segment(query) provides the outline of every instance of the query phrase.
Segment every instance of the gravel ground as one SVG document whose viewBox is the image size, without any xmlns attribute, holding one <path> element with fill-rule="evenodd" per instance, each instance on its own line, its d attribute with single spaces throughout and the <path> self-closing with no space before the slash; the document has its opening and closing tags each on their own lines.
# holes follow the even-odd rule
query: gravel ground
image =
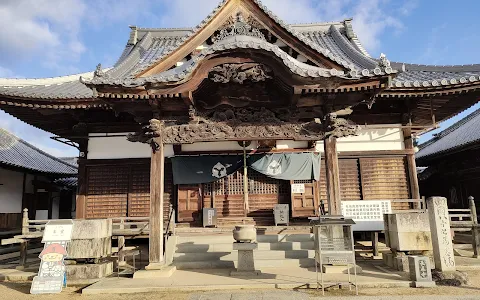
<svg viewBox="0 0 480 300">
<path fill-rule="evenodd" d="M 239 291 L 205 292 L 171 292 L 148 294 L 110 295 L 82 295 L 80 289 L 71 287 L 65 289 L 61 294 L 53 295 L 29 295 L 30 283 L 0 283 L 0 300 L 28 300 L 32 299 L 39 300 L 95 300 L 148 300 L 152 299 L 177 300 L 217 300 L 229 299 L 233 300 L 238 299 L 262 299 L 291 300 L 298 297 L 292 297 L 292 291 L 286 291 Z M 476 299 L 480 299 L 480 271 L 468 272 L 471 284 L 469 286 L 453 287 L 446 287 L 442 286 L 431 289 L 397 288 L 365 289 L 359 289 L 359 295 L 364 297 L 352 298 L 360 300 L 373 298 L 378 299 L 400 300 L 401 299 L 418 300 Z M 347 290 L 335 290 L 326 292 L 326 297 L 322 297 L 320 292 L 313 290 L 305 290 L 298 294 L 299 299 L 309 298 L 328 299 L 332 296 L 337 300 L 354 297 L 353 293 Z M 441 296 L 429 296 L 427 295 L 443 295 Z"/>
</svg>

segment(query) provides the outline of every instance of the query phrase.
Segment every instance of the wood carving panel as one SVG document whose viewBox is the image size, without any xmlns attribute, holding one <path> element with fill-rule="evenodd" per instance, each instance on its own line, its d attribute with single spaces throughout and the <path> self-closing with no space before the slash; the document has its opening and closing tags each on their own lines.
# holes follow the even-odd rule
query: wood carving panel
<svg viewBox="0 0 480 300">
<path fill-rule="evenodd" d="M 332 114 L 327 116 L 323 122 L 318 119 L 308 122 L 290 122 L 282 120 L 289 114 L 277 112 L 264 108 L 258 108 L 231 109 L 223 111 L 216 111 L 209 115 L 199 115 L 192 107 L 190 113 L 191 121 L 187 124 L 166 124 L 162 121 L 154 119 L 139 132 L 128 136 L 129 140 L 133 142 L 154 143 L 154 138 L 160 138 L 164 144 L 186 144 L 198 142 L 223 141 L 236 140 L 240 141 L 249 140 L 280 140 L 285 139 L 294 140 L 317 141 L 329 136 L 342 137 L 356 134 L 359 128 L 347 120 L 339 118 Z"/>
</svg>

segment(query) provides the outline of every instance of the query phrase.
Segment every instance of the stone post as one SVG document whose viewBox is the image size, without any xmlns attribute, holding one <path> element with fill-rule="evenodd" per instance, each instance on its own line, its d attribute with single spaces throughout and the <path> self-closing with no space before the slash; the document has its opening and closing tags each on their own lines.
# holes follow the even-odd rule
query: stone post
<svg viewBox="0 0 480 300">
<path fill-rule="evenodd" d="M 430 259 L 425 256 L 408 256 L 410 278 L 413 282 L 414 287 L 435 287 L 436 285 L 434 281 L 433 283 L 430 265 Z"/>
<path fill-rule="evenodd" d="M 436 269 L 443 272 L 454 271 L 456 270 L 454 257 L 453 246 L 448 213 L 447 199 L 443 197 L 430 197 L 427 201 L 428 212 L 431 232 L 434 256 L 435 266 Z"/>
</svg>

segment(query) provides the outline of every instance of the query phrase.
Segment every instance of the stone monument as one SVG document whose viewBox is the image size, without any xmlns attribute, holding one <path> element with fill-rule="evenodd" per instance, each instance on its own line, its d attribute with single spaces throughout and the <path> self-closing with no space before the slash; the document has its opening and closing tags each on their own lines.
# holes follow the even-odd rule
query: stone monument
<svg viewBox="0 0 480 300">
<path fill-rule="evenodd" d="M 113 262 L 107 259 L 112 253 L 111 238 L 112 240 L 112 219 L 100 219 L 98 220 L 73 220 L 73 229 L 72 236 L 66 260 L 66 265 L 67 279 L 80 282 L 92 282 L 101 278 L 109 276 L 113 273 Z"/>
<path fill-rule="evenodd" d="M 432 238 L 435 267 L 438 271 L 445 272 L 456 271 L 453 248 L 452 238 L 450 228 L 450 224 L 448 212 L 447 199 L 442 197 L 432 197 L 427 200 L 427 205 Z"/>
<path fill-rule="evenodd" d="M 427 213 L 417 212 L 411 213 L 385 214 L 384 218 L 385 238 L 387 247 L 391 248 L 391 253 L 383 253 L 383 260 L 386 265 L 400 271 L 409 272 L 409 268 L 408 255 L 418 255 L 430 257 L 433 266 L 433 257 L 431 254 L 432 248 L 432 237 L 430 231 L 429 217 Z"/>
<path fill-rule="evenodd" d="M 413 282 L 413 287 L 435 287 L 436 285 L 434 281 L 432 280 L 432 276 L 430 264 L 430 258 L 423 256 L 408 256 L 410 278 Z"/>
<path fill-rule="evenodd" d="M 238 250 L 238 259 L 237 270 L 231 272 L 230 276 L 246 276 L 259 275 L 262 273 L 258 270 L 255 270 L 254 255 L 253 250 L 257 249 L 258 245 L 256 242 L 256 228 L 252 225 L 240 225 L 235 227 L 233 234 L 234 238 L 236 241 L 233 245 L 233 250 Z"/>
</svg>

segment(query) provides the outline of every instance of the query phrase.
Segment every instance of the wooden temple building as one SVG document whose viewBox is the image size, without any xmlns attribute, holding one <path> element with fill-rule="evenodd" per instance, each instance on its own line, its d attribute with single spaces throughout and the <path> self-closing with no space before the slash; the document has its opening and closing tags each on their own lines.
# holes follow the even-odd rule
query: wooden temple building
<svg viewBox="0 0 480 300">
<path fill-rule="evenodd" d="M 434 127 L 436 123 L 454 115 L 477 102 L 480 92 L 480 65 L 458 66 L 432 66 L 390 62 L 384 54 L 378 60 L 368 54 L 354 32 L 351 19 L 338 22 L 290 25 L 279 19 L 258 0 L 225 0 L 195 28 L 164 29 L 132 27 L 125 49 L 112 69 L 102 69 L 101 65 L 92 73 L 45 79 L 0 79 L 0 108 L 19 119 L 78 145 L 80 153 L 76 218 L 94 218 L 150 216 L 150 264 L 161 263 L 163 253 L 163 222 L 169 211 L 170 204 L 177 210 L 177 223 L 199 224 L 202 208 L 216 208 L 220 225 L 246 221 L 261 224 L 273 224 L 273 207 L 277 204 L 290 204 L 290 217 L 300 219 L 316 215 L 322 202 L 329 213 L 341 214 L 341 200 L 397 200 L 393 206 L 397 210 L 411 208 L 408 199 L 420 199 L 412 136 Z M 292 193 L 292 184 L 300 184 L 303 188 L 300 192 Z"/>
<path fill-rule="evenodd" d="M 419 175 L 420 190 L 422 194 L 427 197 L 435 195 L 446 197 L 450 208 L 455 208 L 460 209 L 469 207 L 469 203 L 468 199 L 471 195 L 475 199 L 480 199 L 480 188 L 479 184 L 480 174 L 480 108 L 479 108 L 464 118 L 442 131 L 436 134 L 433 139 L 419 146 L 420 149 L 416 156 L 416 161 L 418 166 L 423 168 Z"/>
</svg>

